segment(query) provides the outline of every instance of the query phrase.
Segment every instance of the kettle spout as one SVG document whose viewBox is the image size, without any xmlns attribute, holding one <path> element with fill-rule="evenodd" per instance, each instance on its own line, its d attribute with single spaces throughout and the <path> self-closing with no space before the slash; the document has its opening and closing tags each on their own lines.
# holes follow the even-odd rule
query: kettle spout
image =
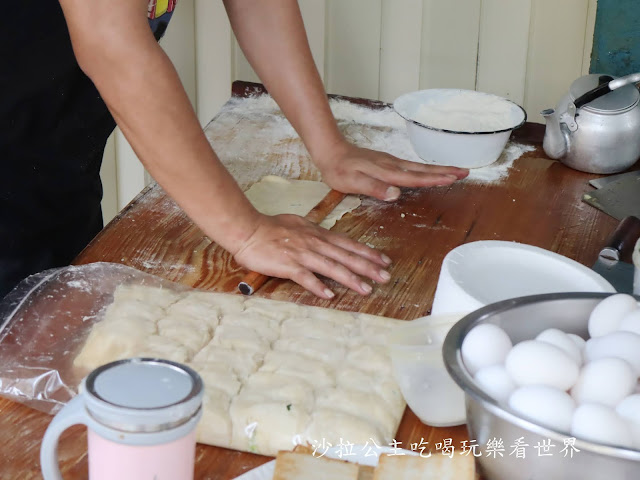
<svg viewBox="0 0 640 480">
<path fill-rule="evenodd" d="M 566 138 L 561 130 L 558 113 L 552 109 L 546 109 L 541 112 L 541 115 L 546 119 L 546 127 L 543 142 L 543 149 L 548 156 L 553 159 L 559 159 L 565 156 L 568 150 Z"/>
</svg>

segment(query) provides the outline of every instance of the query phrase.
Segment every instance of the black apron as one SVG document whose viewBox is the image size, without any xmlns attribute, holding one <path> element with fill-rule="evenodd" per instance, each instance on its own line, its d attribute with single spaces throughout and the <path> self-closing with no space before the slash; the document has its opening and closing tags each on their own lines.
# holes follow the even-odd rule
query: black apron
<svg viewBox="0 0 640 480">
<path fill-rule="evenodd" d="M 105 143 L 116 125 L 93 83 L 80 69 L 75 59 L 62 10 L 57 0 L 21 0 L 6 4 L 0 20 L 0 299 L 22 279 L 31 274 L 50 268 L 67 265 L 103 227 L 101 210 L 102 188 L 99 174 Z M 171 12 L 149 20 L 157 39 L 165 31 Z"/>
</svg>

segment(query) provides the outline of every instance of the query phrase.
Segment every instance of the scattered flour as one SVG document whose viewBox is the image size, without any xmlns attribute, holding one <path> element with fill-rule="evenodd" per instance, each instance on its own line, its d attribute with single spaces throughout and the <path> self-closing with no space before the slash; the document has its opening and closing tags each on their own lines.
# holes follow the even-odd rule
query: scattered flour
<svg viewBox="0 0 640 480">
<path fill-rule="evenodd" d="M 219 157 L 242 186 L 246 186 L 269 174 L 278 175 L 290 178 L 299 178 L 304 171 L 309 179 L 320 180 L 320 174 L 314 166 L 304 145 L 273 99 L 268 95 L 258 95 L 247 98 L 232 98 L 222 109 L 216 117 L 205 129 L 205 133 Z M 391 108 L 373 109 L 343 100 L 331 99 L 330 105 L 339 127 L 346 139 L 352 143 L 361 147 L 383 151 L 400 158 L 419 163 L 426 163 L 414 151 L 406 134 L 405 121 Z M 514 161 L 533 147 L 510 142 L 499 159 L 489 166 L 471 170 L 467 181 L 482 182 L 495 182 L 506 176 Z"/>
</svg>

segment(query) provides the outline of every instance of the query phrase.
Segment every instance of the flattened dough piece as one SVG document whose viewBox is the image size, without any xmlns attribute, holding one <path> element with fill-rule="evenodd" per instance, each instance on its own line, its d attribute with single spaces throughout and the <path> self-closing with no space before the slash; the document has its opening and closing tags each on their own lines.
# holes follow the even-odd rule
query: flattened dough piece
<svg viewBox="0 0 640 480">
<path fill-rule="evenodd" d="M 211 339 L 211 333 L 209 327 L 204 321 L 188 316 L 183 316 L 174 315 L 167 316 L 158 321 L 158 330 L 161 335 L 172 339 L 189 349 L 192 355 L 203 348 Z"/>
<path fill-rule="evenodd" d="M 92 370 L 109 362 L 135 356 L 140 352 L 146 339 L 157 332 L 157 325 L 151 321 L 137 318 L 123 318 L 116 320 L 98 322 L 93 327 L 80 353 L 74 360 L 74 365 L 79 368 Z"/>
<path fill-rule="evenodd" d="M 305 409 L 296 404 L 250 396 L 235 398 L 231 404 L 230 411 L 232 422 L 232 431 L 231 448 L 267 455 L 275 456 L 279 450 L 291 450 L 309 423 L 310 415 Z"/>
<path fill-rule="evenodd" d="M 168 289 L 139 285 L 119 285 L 114 292 L 114 302 L 117 303 L 132 301 L 136 301 L 146 305 L 153 305 L 164 309 L 176 302 L 184 295 Z"/>
<path fill-rule="evenodd" d="M 245 310 L 244 314 L 255 314 L 264 317 L 272 318 L 280 323 L 282 320 L 290 318 L 302 318 L 306 316 L 306 309 L 294 303 L 277 301 L 256 297 L 251 297 L 245 300 Z"/>
<path fill-rule="evenodd" d="M 274 350 L 293 352 L 324 363 L 328 365 L 335 365 L 340 362 L 345 358 L 346 348 L 342 345 L 338 344 L 334 341 L 327 339 L 309 338 L 292 337 L 288 338 L 281 338 L 272 344 Z"/>
<path fill-rule="evenodd" d="M 321 408 L 334 409 L 357 417 L 361 417 L 365 420 L 369 419 L 373 421 L 384 436 L 385 440 L 390 441 L 398 426 L 398 420 L 384 400 L 372 392 L 363 392 L 356 390 L 344 388 L 331 388 L 320 390 L 317 394 L 316 406 Z"/>
<path fill-rule="evenodd" d="M 221 319 L 221 325 L 225 326 L 227 325 L 237 327 L 241 327 L 255 332 L 263 339 L 270 343 L 276 340 L 279 336 L 280 322 L 270 317 L 264 316 L 260 314 L 253 313 L 248 309 L 241 313 L 226 315 Z"/>
<path fill-rule="evenodd" d="M 270 342 L 254 331 L 248 330 L 241 326 L 231 325 L 226 325 L 220 325 L 216 330 L 211 343 L 223 347 L 235 350 L 251 351 L 264 354 L 270 349 Z"/>
<path fill-rule="evenodd" d="M 198 442 L 214 445 L 226 447 L 230 445 L 232 428 L 230 413 L 230 397 L 223 391 L 210 386 L 206 386 L 204 392 L 203 398 L 202 417 L 198 425 L 196 433 Z"/>
<path fill-rule="evenodd" d="M 191 353 L 185 346 L 170 338 L 158 335 L 150 335 L 144 339 L 143 345 L 141 347 L 140 352 L 136 355 L 143 357 L 159 358 L 181 363 L 186 363 L 191 356 Z"/>
<path fill-rule="evenodd" d="M 289 180 L 278 176 L 268 175 L 250 187 L 245 193 L 248 199 L 259 212 L 269 216 L 288 213 L 304 216 L 329 193 L 330 187 L 321 182 L 302 180 Z M 354 196 L 348 196 L 319 224 L 322 228 L 331 229 L 343 215 L 357 208 L 361 203 L 359 198 Z"/>
<path fill-rule="evenodd" d="M 306 381 L 300 378 L 277 373 L 258 371 L 250 376 L 239 393 L 238 398 L 245 398 L 253 396 L 270 400 L 281 401 L 287 404 L 294 404 L 303 406 L 307 409 L 313 408 L 315 399 L 312 386 Z"/>
<path fill-rule="evenodd" d="M 350 325 L 335 323 L 330 321 L 311 318 L 291 318 L 283 321 L 281 328 L 281 337 L 285 338 L 289 337 L 304 338 L 304 337 L 329 340 L 333 343 L 346 343 L 350 334 Z"/>
<path fill-rule="evenodd" d="M 244 302 L 245 302 L 244 296 L 240 295 L 200 291 L 196 291 L 187 294 L 184 300 L 192 301 L 196 303 L 207 303 L 212 305 L 217 308 L 220 312 L 228 313 L 237 313 L 242 312 L 245 308 Z"/>
<path fill-rule="evenodd" d="M 197 353 L 193 359 L 194 362 L 203 363 L 217 363 L 225 365 L 232 369 L 239 379 L 243 381 L 252 373 L 255 372 L 262 363 L 264 354 L 255 351 L 247 350 L 234 350 L 217 345 L 210 343 Z"/>
<path fill-rule="evenodd" d="M 336 370 L 336 384 L 341 388 L 358 390 L 364 392 L 375 392 L 385 401 L 388 406 L 397 416 L 397 421 L 399 422 L 403 414 L 406 404 L 399 388 L 397 384 L 392 377 L 386 377 L 352 367 L 345 366 Z"/>
<path fill-rule="evenodd" d="M 334 445 L 339 444 L 340 440 L 347 441 L 354 444 L 364 444 L 373 440 L 378 445 L 384 445 L 384 437 L 380 431 L 369 421 L 362 418 L 329 408 L 317 408 L 312 415 L 311 422 L 304 434 L 303 439 L 312 445 L 321 444 L 323 439 Z"/>
<path fill-rule="evenodd" d="M 239 391 L 242 385 L 237 376 L 230 366 L 223 363 L 204 363 L 196 362 L 188 365 L 192 368 L 200 375 L 205 385 L 205 389 L 211 388 L 215 388 L 222 391 L 230 398 L 236 395 Z"/>
<path fill-rule="evenodd" d="M 306 381 L 312 381 L 315 388 L 325 388 L 335 386 L 335 374 L 333 368 L 323 363 L 293 352 L 273 350 L 267 353 L 262 366 L 259 371 L 266 372 L 277 373 L 300 378 Z"/>
<path fill-rule="evenodd" d="M 215 330 L 219 323 L 220 312 L 218 307 L 209 303 L 198 301 L 191 299 L 183 299 L 170 306 L 167 310 L 168 316 L 190 317 L 206 324 L 212 332 Z"/>
</svg>

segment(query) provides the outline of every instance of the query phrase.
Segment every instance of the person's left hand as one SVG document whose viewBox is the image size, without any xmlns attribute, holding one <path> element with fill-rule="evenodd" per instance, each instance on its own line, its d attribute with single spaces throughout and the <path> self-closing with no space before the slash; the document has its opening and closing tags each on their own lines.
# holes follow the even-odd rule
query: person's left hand
<svg viewBox="0 0 640 480">
<path fill-rule="evenodd" d="M 401 193 L 399 187 L 421 187 L 446 186 L 466 177 L 470 171 L 461 168 L 420 164 L 400 159 L 387 153 L 357 147 L 344 141 L 333 148 L 318 161 L 316 162 L 322 174 L 323 181 L 332 188 L 344 193 L 363 194 L 387 201 L 397 200 Z"/>
</svg>

